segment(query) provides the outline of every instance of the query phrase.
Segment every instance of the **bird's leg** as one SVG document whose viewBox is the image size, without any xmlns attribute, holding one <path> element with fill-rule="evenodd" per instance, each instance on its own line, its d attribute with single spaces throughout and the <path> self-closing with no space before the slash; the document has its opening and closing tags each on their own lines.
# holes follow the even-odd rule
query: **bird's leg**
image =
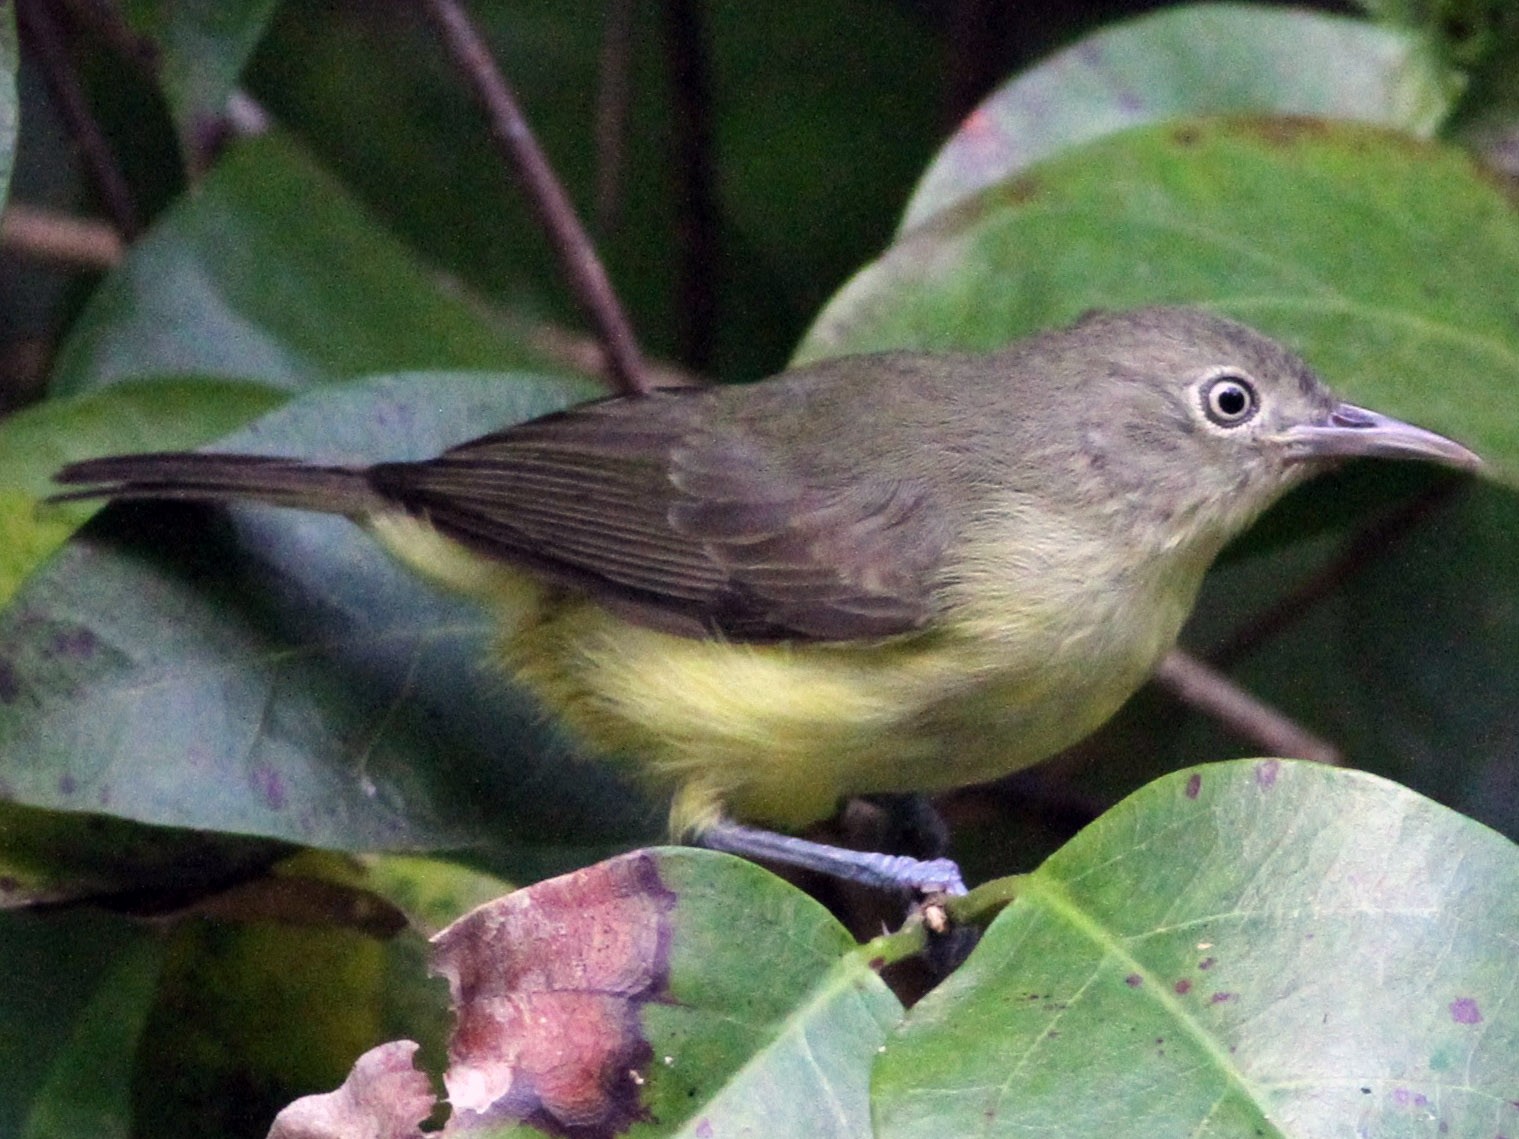
<svg viewBox="0 0 1519 1139">
<path fill-rule="evenodd" d="M 905 889 L 922 894 L 964 895 L 966 891 L 957 865 L 947 857 L 922 860 L 911 857 L 853 850 L 798 838 L 721 819 L 702 830 L 694 839 L 700 846 L 757 860 L 771 861 L 814 871 L 881 889 Z"/>
</svg>

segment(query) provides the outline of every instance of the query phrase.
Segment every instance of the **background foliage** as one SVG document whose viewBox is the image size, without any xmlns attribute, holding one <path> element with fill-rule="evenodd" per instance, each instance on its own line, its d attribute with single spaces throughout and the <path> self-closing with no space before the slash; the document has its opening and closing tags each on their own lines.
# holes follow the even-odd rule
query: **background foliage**
<svg viewBox="0 0 1519 1139">
<path fill-rule="evenodd" d="M 1203 302 L 1291 341 L 1347 396 L 1462 437 L 1490 459 L 1482 481 L 1359 466 L 1294 495 L 1219 565 L 1184 641 L 1373 774 L 1252 760 L 1165 774 L 1259 750 L 1152 687 L 1095 738 L 1037 772 L 943 802 L 971 880 L 997 879 L 966 913 L 995 923 L 963 969 L 911 1009 L 877 975 L 914 945 L 907 935 L 863 947 L 796 889 L 726 858 L 681 851 L 650 855 L 651 897 L 670 891 L 668 993 L 636 1012 L 652 1051 L 637 1134 L 1241 1134 L 1497 1135 L 1519 1128 L 1514 946 L 1519 938 L 1519 677 L 1515 478 L 1519 476 L 1519 221 L 1514 208 L 1519 11 L 1507 2 L 1374 3 L 1336 14 L 1230 3 L 1174 6 L 1143 15 L 1070 5 L 818 3 L 566 3 L 477 5 L 498 57 L 592 228 L 649 353 L 728 382 L 756 378 L 799 358 L 899 344 L 991 346 L 1098 306 Z M 0 290 L 0 651 L 0 1135 L 264 1134 L 281 1105 L 340 1084 L 357 1055 L 387 1039 L 421 1040 L 420 1064 L 442 1071 L 448 994 L 425 970 L 425 937 L 484 899 L 656 838 L 660 813 L 599 767 L 578 763 L 523 699 L 481 668 L 482 616 L 413 582 L 342 522 L 252 511 L 39 509 L 52 470 L 72 457 L 234 439 L 242 448 L 346 459 L 416 456 L 597 392 L 575 304 L 464 89 L 413 5 L 123 0 L 117 6 L 29 1 L 0 17 L 0 170 L 9 180 Z M 25 235 L 21 206 L 107 220 L 83 248 Z M 79 135 L 76 107 L 88 107 L 118 190 Z"/>
</svg>

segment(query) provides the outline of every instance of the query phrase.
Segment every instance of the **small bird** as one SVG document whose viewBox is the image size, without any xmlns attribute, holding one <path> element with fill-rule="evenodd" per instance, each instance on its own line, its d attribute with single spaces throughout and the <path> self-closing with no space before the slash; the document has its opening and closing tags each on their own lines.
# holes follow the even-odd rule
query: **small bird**
<svg viewBox="0 0 1519 1139">
<path fill-rule="evenodd" d="M 1453 440 L 1338 400 L 1297 355 L 1249 327 L 1193 308 L 1099 312 L 989 354 L 893 352 L 821 361 L 750 385 L 674 390 L 596 401 L 486 435 L 425 461 L 341 467 L 227 453 L 161 453 L 94 459 L 63 468 L 64 498 L 243 499 L 350 516 L 417 571 L 485 602 L 499 619 L 498 660 L 593 752 L 625 763 L 671 800 L 671 832 L 724 850 L 803 863 L 871 881 L 963 890 L 952 864 L 841 851 L 749 826 L 795 829 L 831 814 L 845 795 L 945 789 L 1003 776 L 1077 742 L 1112 715 L 1173 645 L 1214 556 L 1291 486 L 1351 456 L 1380 456 L 1475 468 L 1479 458 Z"/>
</svg>

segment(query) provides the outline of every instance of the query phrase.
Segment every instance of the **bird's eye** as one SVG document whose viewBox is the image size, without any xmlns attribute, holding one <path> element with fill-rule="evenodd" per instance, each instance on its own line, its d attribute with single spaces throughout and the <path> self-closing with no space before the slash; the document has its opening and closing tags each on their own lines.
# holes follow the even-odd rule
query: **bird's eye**
<svg viewBox="0 0 1519 1139">
<path fill-rule="evenodd" d="M 1202 392 L 1204 410 L 1210 420 L 1219 426 L 1230 427 L 1238 426 L 1252 418 L 1258 410 L 1259 402 L 1256 390 L 1249 380 L 1237 374 L 1225 373 L 1214 377 L 1207 383 Z"/>
</svg>

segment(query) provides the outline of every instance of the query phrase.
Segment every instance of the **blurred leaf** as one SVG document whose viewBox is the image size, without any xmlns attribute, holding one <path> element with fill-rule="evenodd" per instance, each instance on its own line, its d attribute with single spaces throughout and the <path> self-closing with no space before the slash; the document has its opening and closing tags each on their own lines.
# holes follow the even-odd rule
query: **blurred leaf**
<svg viewBox="0 0 1519 1139">
<path fill-rule="evenodd" d="M 157 50 L 157 61 L 161 85 L 174 117 L 182 148 L 187 160 L 205 152 L 220 131 L 228 100 L 237 86 L 243 68 L 258 43 L 276 7 L 277 0 L 125 0 L 121 13 L 137 32 L 152 41 Z"/>
<path fill-rule="evenodd" d="M 279 844 L 224 835 L 150 827 L 98 814 L 45 811 L 0 800 L 0 910 L 85 899 L 148 904 L 157 901 L 189 900 L 271 864 L 285 849 Z"/>
<path fill-rule="evenodd" d="M 1489 459 L 1493 476 L 1519 478 L 1519 386 L 1491 382 L 1519 367 L 1519 326 L 1514 321 L 1507 282 L 1519 277 L 1519 220 L 1506 196 L 1460 151 L 1364 127 L 1289 119 L 1227 119 L 1183 122 L 1125 132 L 1042 164 L 937 217 L 901 240 L 851 281 L 824 311 L 798 352 L 798 360 L 896 346 L 991 348 L 1043 327 L 1066 323 L 1089 307 L 1120 308 L 1149 303 L 1203 303 L 1246 321 L 1298 348 L 1335 387 L 1357 401 L 1459 437 Z"/>
<path fill-rule="evenodd" d="M 909 203 L 899 232 L 906 232 L 942 210 L 1058 152 L 1120 130 L 1175 117 L 1250 111 L 1371 122 L 1427 137 L 1438 127 L 1450 106 L 1456 86 L 1414 33 L 1309 11 L 1244 4 L 1212 3 L 1175 6 L 1101 29 L 1017 76 L 982 103 L 936 156 Z"/>
<path fill-rule="evenodd" d="M 1519 922 L 1519 849 L 1481 826 L 1374 776 L 1269 759 L 1217 765 L 1167 776 L 1108 812 L 1020 885 L 1016 902 L 998 917 L 965 967 L 910 1011 L 884 1051 L 873 1088 L 877 1133 L 882 1136 L 1003 1135 L 1434 1135 L 1489 1137 L 1514 1126 L 1519 1028 L 1512 949 Z"/>
<path fill-rule="evenodd" d="M 135 1100 L 139 1123 L 135 1134 L 204 1135 L 227 1139 L 262 1139 L 279 1107 L 293 1098 L 337 1084 L 356 1056 L 394 1033 L 424 1041 L 428 1062 L 441 1063 L 447 1004 L 446 987 L 426 974 L 424 942 L 410 933 L 383 942 L 345 928 L 197 919 L 174 925 L 159 991 L 144 1033 Z"/>
<path fill-rule="evenodd" d="M 397 905 L 420 932 L 430 936 L 475 907 L 511 891 L 515 887 L 495 876 L 486 874 L 440 859 L 394 854 L 370 854 L 362 856 L 365 886 Z"/>
<path fill-rule="evenodd" d="M 81 912 L 49 915 L 0 914 L 0 1025 L 0 1134 L 27 1139 L 78 1139 L 82 1136 L 126 1139 L 132 1132 L 130 1085 L 140 1037 L 160 968 L 161 946 L 156 938 L 122 919 Z"/>
<path fill-rule="evenodd" d="M 817 308 L 854 267 L 888 240 L 903 201 L 941 137 L 941 43 L 923 7 L 864 0 L 771 0 L 761 21 L 746 4 L 698 5 L 711 80 L 711 152 L 699 171 L 717 200 L 717 248 L 706 255 L 704 278 L 718 308 L 711 373 L 730 380 L 776 371 Z M 283 4 L 248 73 L 248 87 L 280 121 L 290 124 L 371 209 L 429 258 L 501 303 L 569 322 L 579 315 L 532 213 L 501 164 L 478 111 L 415 4 L 376 0 L 360 5 Z M 600 223 L 594 218 L 604 146 L 591 144 L 600 107 L 605 7 L 508 0 L 470 7 L 569 192 L 593 227 L 599 249 L 650 354 L 677 358 L 689 301 L 679 285 L 681 213 L 690 203 L 679 158 L 683 130 L 696 127 L 677 109 L 670 90 L 673 59 L 662 7 L 636 5 L 632 35 L 625 45 L 630 86 L 614 206 Z"/>
<path fill-rule="evenodd" d="M 102 810 L 145 822 L 260 835 L 346 850 L 474 848 L 522 880 L 579 863 L 653 830 L 655 812 L 600 765 L 573 763 L 562 739 L 486 665 L 492 620 L 486 611 L 439 594 L 383 554 L 373 541 L 344 519 L 265 509 L 214 510 L 151 506 L 108 511 L 27 583 L 0 620 L 0 779 L 15 802 L 64 810 Z M 495 425 L 518 421 L 587 396 L 589 385 L 534 377 L 434 374 L 379 379 L 313 391 L 224 442 L 229 449 L 354 461 L 427 456 Z"/>
<path fill-rule="evenodd" d="M 39 501 L 54 490 L 50 476 L 69 461 L 111 453 L 187 448 L 206 442 L 280 404 L 284 394 L 259 384 L 198 379 L 194 380 L 125 381 L 104 390 L 38 404 L 0 420 L 0 496 L 0 604 L 10 597 L 27 574 L 63 543 L 81 519 L 98 508 L 97 504 L 43 507 Z"/>
<path fill-rule="evenodd" d="M 429 276 L 407 251 L 356 207 L 346 193 L 286 136 L 272 134 L 235 142 L 198 189 L 167 212 L 98 288 L 59 354 L 52 383 L 55 395 L 72 394 L 130 377 L 181 373 L 258 380 L 290 390 L 365 373 L 420 367 L 508 367 L 524 362 L 528 354 L 470 304 Z"/>
</svg>

